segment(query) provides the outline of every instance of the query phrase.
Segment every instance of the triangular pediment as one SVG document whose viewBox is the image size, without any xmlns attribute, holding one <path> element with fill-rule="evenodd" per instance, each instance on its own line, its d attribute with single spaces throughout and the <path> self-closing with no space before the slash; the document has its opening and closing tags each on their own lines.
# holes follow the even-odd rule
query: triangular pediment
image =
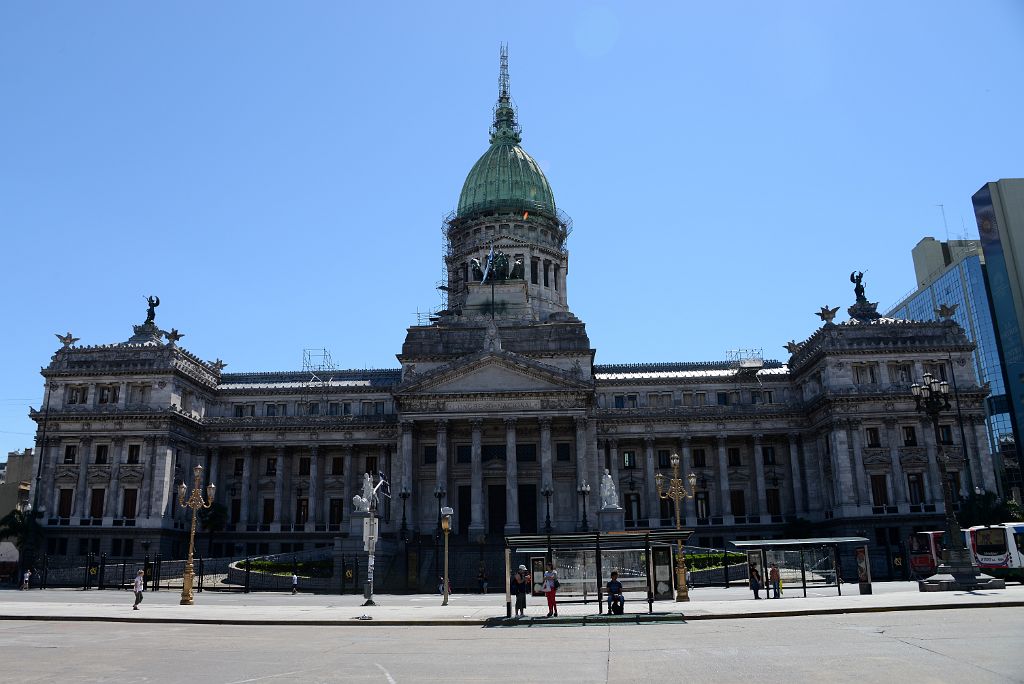
<svg viewBox="0 0 1024 684">
<path fill-rule="evenodd" d="M 526 393 L 577 391 L 592 389 L 590 384 L 570 374 L 513 353 L 498 351 L 478 354 L 435 369 L 428 374 L 412 379 L 399 389 L 398 394 L 407 396 L 429 394 Z"/>
</svg>

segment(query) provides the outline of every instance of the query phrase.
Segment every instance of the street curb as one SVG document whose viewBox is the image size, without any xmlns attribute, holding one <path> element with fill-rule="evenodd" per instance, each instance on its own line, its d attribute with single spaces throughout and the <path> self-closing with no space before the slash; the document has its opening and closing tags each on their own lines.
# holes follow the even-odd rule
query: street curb
<svg viewBox="0 0 1024 684">
<path fill-rule="evenodd" d="M 0 621 L 37 621 L 106 622 L 148 624 L 196 624 L 252 626 L 365 626 L 409 627 L 456 626 L 498 628 L 533 627 L 582 626 L 648 624 L 666 623 L 679 624 L 696 621 L 848 614 L 989 608 L 1024 607 L 1024 601 L 1001 601 L 987 603 L 898 606 L 882 606 L 812 609 L 777 612 L 706 614 L 661 613 L 657 614 L 638 613 L 611 617 L 603 615 L 571 616 L 556 618 L 529 618 L 525 621 L 495 617 L 475 620 L 434 619 L 416 620 L 377 619 L 363 620 L 358 618 L 294 620 L 198 618 L 176 617 L 159 618 L 155 617 L 0 615 Z"/>
</svg>

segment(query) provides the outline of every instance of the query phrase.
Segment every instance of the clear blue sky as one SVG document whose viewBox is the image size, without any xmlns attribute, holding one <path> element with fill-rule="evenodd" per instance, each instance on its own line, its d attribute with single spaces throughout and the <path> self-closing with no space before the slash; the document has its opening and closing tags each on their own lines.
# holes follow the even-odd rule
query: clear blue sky
<svg viewBox="0 0 1024 684">
<path fill-rule="evenodd" d="M 509 42 L 511 82 L 527 150 L 543 165 L 560 207 L 574 218 L 568 289 L 570 306 L 586 323 L 600 363 L 723 359 L 731 348 L 763 348 L 766 356 L 785 359 L 784 343 L 813 333 L 818 307 L 852 304 L 851 270 L 864 270 L 868 298 L 885 308 L 914 287 L 910 250 L 922 236 L 946 237 L 938 204 L 945 204 L 950 238 L 976 234 L 969 197 L 986 181 L 1023 175 L 1024 3 L 1012 1 L 646 3 L 42 2 L 0 3 L 0 221 L 3 261 L 0 312 L 0 453 L 31 445 L 34 426 L 25 416 L 43 393 L 39 371 L 59 345 L 53 334 L 71 330 L 85 345 L 124 341 L 145 315 L 144 295 L 160 295 L 157 324 L 185 332 L 182 345 L 206 360 L 221 356 L 231 371 L 300 369 L 303 347 L 327 347 L 340 367 L 392 367 L 414 312 L 438 305 L 442 217 L 455 206 L 465 175 L 484 149 L 496 88 L 498 43 Z"/>
</svg>

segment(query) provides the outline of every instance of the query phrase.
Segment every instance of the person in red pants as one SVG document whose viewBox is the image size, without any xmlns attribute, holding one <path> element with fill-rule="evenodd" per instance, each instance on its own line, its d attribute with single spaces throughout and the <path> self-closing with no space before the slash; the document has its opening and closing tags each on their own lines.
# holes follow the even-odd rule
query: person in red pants
<svg viewBox="0 0 1024 684">
<path fill-rule="evenodd" d="M 547 569 L 544 574 L 544 579 L 542 589 L 547 599 L 548 610 L 547 617 L 558 616 L 556 598 L 556 592 L 560 585 L 553 563 L 549 562 L 547 565 Z"/>
</svg>

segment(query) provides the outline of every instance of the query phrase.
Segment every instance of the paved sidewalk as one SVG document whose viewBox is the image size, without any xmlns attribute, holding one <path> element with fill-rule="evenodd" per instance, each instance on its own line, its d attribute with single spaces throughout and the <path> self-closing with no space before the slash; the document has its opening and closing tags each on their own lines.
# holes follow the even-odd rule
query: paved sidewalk
<svg viewBox="0 0 1024 684">
<path fill-rule="evenodd" d="M 833 587 L 802 598 L 799 591 L 779 600 L 754 600 L 748 589 L 692 589 L 690 602 L 655 601 L 652 616 L 648 616 L 646 600 L 639 595 L 627 597 L 626 616 L 599 616 L 597 603 L 560 603 L 558 618 L 545 619 L 544 598 L 530 597 L 526 618 L 506 622 L 504 595 L 452 594 L 448 606 L 441 606 L 441 597 L 434 595 L 377 595 L 377 606 L 364 607 L 362 596 L 271 593 L 197 592 L 194 606 L 179 606 L 179 595 L 173 591 L 147 592 L 140 611 L 131 611 L 133 595 L 128 591 L 56 589 L 0 592 L 0 620 L 105 621 L 273 625 L 407 625 L 526 626 L 622 623 L 654 620 L 680 622 L 696 620 L 777 617 L 801 615 L 965 608 L 1024 606 L 1024 586 L 1012 585 L 1000 591 L 920 593 L 914 583 L 875 583 L 873 595 L 858 595 L 856 585 L 845 585 L 844 596 L 837 596 Z"/>
</svg>

